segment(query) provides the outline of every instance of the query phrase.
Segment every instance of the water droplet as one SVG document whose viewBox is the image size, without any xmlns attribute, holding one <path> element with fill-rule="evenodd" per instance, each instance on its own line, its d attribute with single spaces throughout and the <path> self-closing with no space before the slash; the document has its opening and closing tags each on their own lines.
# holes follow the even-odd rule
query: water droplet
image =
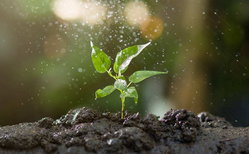
<svg viewBox="0 0 249 154">
<path fill-rule="evenodd" d="M 83 72 L 83 70 L 84 69 L 80 68 L 79 67 L 78 72 L 82 73 L 80 72 Z"/>
</svg>

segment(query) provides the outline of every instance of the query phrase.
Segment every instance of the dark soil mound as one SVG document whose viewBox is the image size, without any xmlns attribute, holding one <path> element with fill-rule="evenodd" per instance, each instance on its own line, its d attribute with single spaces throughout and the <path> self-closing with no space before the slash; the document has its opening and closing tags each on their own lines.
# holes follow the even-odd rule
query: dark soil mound
<svg viewBox="0 0 249 154">
<path fill-rule="evenodd" d="M 239 153 L 244 154 L 249 153 L 249 137 L 248 139 L 249 128 L 234 128 L 225 120 L 214 116 L 206 112 L 200 113 L 197 117 L 193 112 L 185 110 L 169 110 L 160 121 L 158 116 L 151 114 L 144 118 L 140 117 L 139 113 L 133 114 L 126 112 L 124 119 L 120 119 L 120 113 L 112 113 L 106 112 L 102 113 L 85 107 L 79 109 L 71 110 L 59 119 L 54 121 L 52 118 L 44 118 L 37 122 L 33 123 L 26 123 L 10 126 L 0 127 L 0 154 L 11 153 L 22 154 L 27 154 L 36 153 L 41 154 L 45 153 L 66 154 L 106 153 L 121 154 L 125 153 L 130 154 L 140 153 L 143 154 L 163 154 L 180 153 L 184 154 L 193 153 L 221 153 L 228 154 Z"/>
</svg>

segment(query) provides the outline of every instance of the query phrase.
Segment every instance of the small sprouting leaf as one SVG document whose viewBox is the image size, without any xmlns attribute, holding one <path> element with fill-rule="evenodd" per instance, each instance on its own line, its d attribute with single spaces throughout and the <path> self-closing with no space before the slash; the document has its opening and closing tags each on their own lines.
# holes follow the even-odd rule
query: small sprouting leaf
<svg viewBox="0 0 249 154">
<path fill-rule="evenodd" d="M 124 76 L 122 74 L 121 76 L 117 76 L 117 80 L 118 79 L 126 80 Z"/>
<path fill-rule="evenodd" d="M 137 45 L 130 47 L 127 48 L 122 50 L 123 51 L 118 52 L 115 60 L 114 66 L 114 70 L 116 73 L 120 73 L 118 72 L 121 71 L 121 73 L 125 72 L 128 67 L 128 66 L 133 58 L 140 54 L 144 48 L 148 46 L 151 42 L 149 42 L 149 43 L 141 45 Z"/>
<path fill-rule="evenodd" d="M 114 88 L 124 90 L 128 89 L 127 88 L 127 84 L 126 80 L 122 79 L 117 79 L 114 84 Z"/>
<path fill-rule="evenodd" d="M 138 95 L 136 90 L 135 87 L 129 87 L 128 89 L 124 91 L 125 92 L 121 94 L 120 97 L 122 98 L 129 97 L 134 98 L 135 103 L 137 104 L 138 100 Z"/>
<path fill-rule="evenodd" d="M 106 86 L 102 91 L 102 89 L 98 89 L 95 93 L 95 98 L 98 99 L 96 98 L 101 98 L 106 96 L 112 93 L 115 89 L 111 84 L 110 86 Z"/>
<path fill-rule="evenodd" d="M 97 72 L 101 73 L 105 73 L 109 68 L 111 64 L 111 59 L 102 51 L 97 47 L 93 45 L 92 41 L 91 43 L 92 51 L 91 55 L 94 66 Z"/>
<path fill-rule="evenodd" d="M 129 78 L 129 81 L 133 83 L 137 83 L 142 81 L 145 80 L 145 79 L 155 75 L 163 74 L 167 74 L 167 72 L 153 71 L 138 71 L 134 72 Z"/>
</svg>

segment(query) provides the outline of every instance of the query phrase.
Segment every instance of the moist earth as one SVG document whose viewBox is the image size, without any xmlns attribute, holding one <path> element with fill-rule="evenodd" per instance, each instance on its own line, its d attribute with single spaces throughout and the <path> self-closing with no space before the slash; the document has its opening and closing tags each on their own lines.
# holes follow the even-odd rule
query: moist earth
<svg viewBox="0 0 249 154">
<path fill-rule="evenodd" d="M 158 116 L 150 114 L 143 118 L 137 113 L 133 114 L 126 111 L 124 119 L 120 119 L 120 113 L 101 112 L 88 108 L 84 107 L 74 110 L 70 110 L 67 114 L 56 120 L 48 117 L 42 119 L 37 122 L 31 123 L 22 123 L 17 125 L 0 127 L 0 154 L 44 154 L 48 153 L 57 154 L 90 154 L 94 153 L 103 154 L 134 154 L 138 153 L 143 154 L 191 154 L 195 153 L 198 154 L 202 153 L 209 154 L 217 153 L 228 154 L 249 154 L 249 127 L 246 128 L 234 127 L 224 119 L 212 115 L 206 112 L 201 113 L 196 116 L 193 112 L 184 109 L 174 110 L 168 110 L 160 120 Z"/>
</svg>

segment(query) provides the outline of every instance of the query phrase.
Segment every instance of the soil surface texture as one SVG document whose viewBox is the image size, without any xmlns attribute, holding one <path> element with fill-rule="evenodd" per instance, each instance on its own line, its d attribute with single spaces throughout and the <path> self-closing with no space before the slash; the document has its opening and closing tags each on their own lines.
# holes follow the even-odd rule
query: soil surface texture
<svg viewBox="0 0 249 154">
<path fill-rule="evenodd" d="M 56 120 L 46 117 L 34 123 L 22 123 L 17 125 L 0 127 L 0 154 L 44 154 L 48 153 L 57 154 L 91 154 L 95 153 L 102 154 L 189 154 L 212 154 L 216 153 L 229 154 L 249 154 L 249 127 L 245 128 L 232 127 L 230 123 L 221 118 L 212 115 L 206 112 L 202 112 L 197 116 L 192 112 L 184 109 L 178 110 L 171 110 L 165 113 L 164 117 L 159 121 L 159 117 L 152 114 L 147 115 L 145 118 L 140 117 L 140 113 L 132 114 L 126 111 L 124 119 L 120 119 L 120 113 L 101 112 L 84 107 L 74 110 L 70 110 L 67 114 Z"/>
</svg>

